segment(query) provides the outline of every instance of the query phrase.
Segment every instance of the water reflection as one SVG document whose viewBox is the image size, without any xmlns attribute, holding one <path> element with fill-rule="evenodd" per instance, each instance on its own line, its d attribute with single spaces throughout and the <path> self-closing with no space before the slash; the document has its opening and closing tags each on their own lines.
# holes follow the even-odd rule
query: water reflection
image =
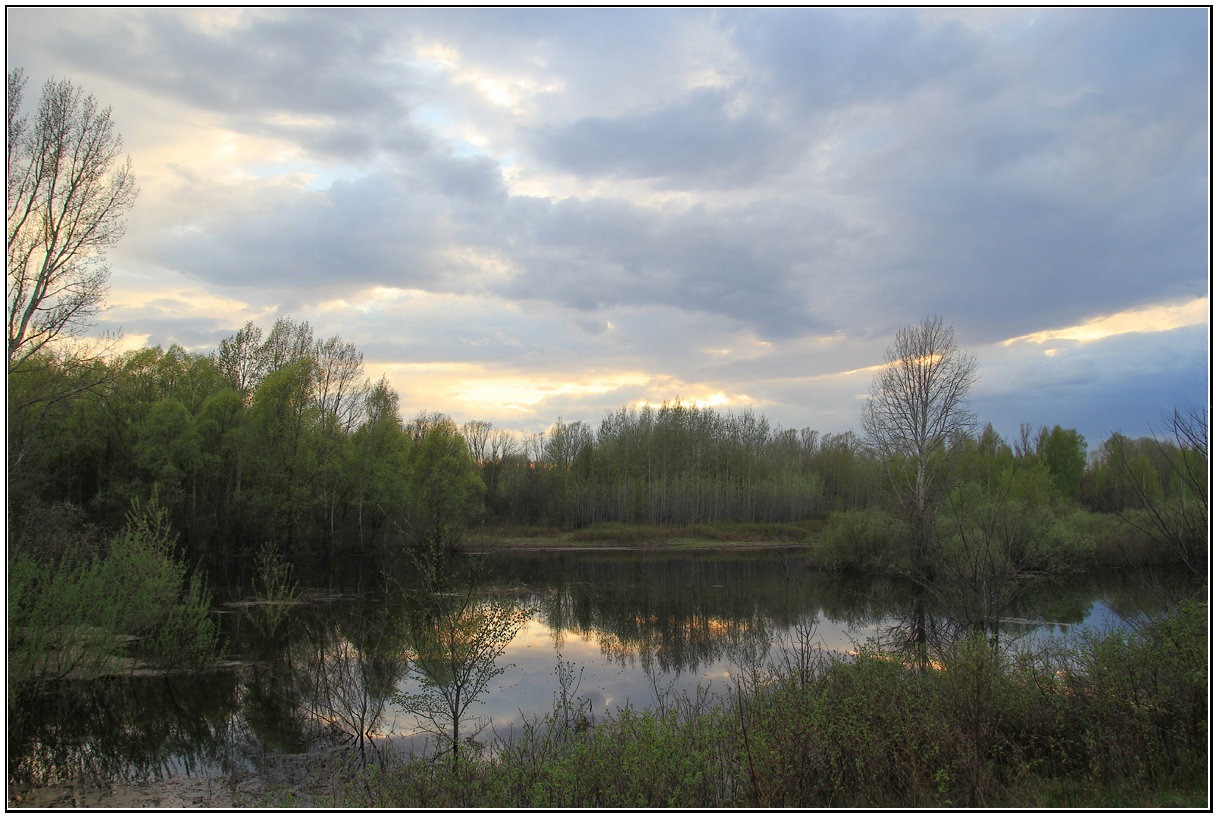
<svg viewBox="0 0 1218 818">
<path fill-rule="evenodd" d="M 93 686 L 64 682 L 44 697 L 18 697 L 9 725 L 10 778 L 28 780 L 86 773 L 102 778 L 149 778 L 174 773 L 275 776 L 308 751 L 364 764 L 389 745 L 400 747 L 415 723 L 392 702 L 393 695 L 415 693 L 406 674 L 411 607 L 410 578 L 393 568 L 384 582 L 379 567 L 362 566 L 351 582 L 300 577 L 301 596 L 274 606 L 254 598 L 229 600 L 222 609 L 229 664 L 210 673 L 112 679 Z M 490 555 L 486 563 L 488 586 L 511 591 L 538 611 L 509 647 L 501 662 L 505 670 L 476 713 L 502 735 L 553 709 L 564 662 L 582 674 L 578 687 L 579 711 L 594 718 L 619 705 L 655 706 L 681 691 L 726 692 L 742 669 L 782 657 L 783 646 L 802 639 L 827 650 L 848 651 L 865 638 L 891 636 L 911 616 L 914 588 L 898 580 L 834 575 L 804 570 L 799 554 L 585 554 Z M 1143 614 L 1156 596 L 1116 574 L 1036 580 L 1005 610 L 1007 632 L 1017 636 L 1056 634 L 1110 611 L 1126 618 Z M 928 622 L 946 637 L 955 625 L 949 607 L 933 596 L 925 600 Z"/>
</svg>

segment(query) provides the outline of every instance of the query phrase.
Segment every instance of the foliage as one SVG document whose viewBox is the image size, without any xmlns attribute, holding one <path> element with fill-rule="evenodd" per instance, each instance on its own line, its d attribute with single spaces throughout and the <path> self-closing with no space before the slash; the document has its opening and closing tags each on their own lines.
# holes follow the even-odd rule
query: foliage
<svg viewBox="0 0 1218 818">
<path fill-rule="evenodd" d="M 853 657 L 818 650 L 809 632 L 788 646 L 780 662 L 742 672 L 736 692 L 725 698 L 694 694 L 655 712 L 624 706 L 589 719 L 565 720 L 558 696 L 553 713 L 496 742 L 492 750 L 441 765 L 417 758 L 396 759 L 362 772 L 312 783 L 303 802 L 313 807 L 486 808 L 801 807 L 805 808 L 1090 807 L 1205 805 L 1208 770 L 1207 607 L 1192 603 L 1112 635 L 1080 634 L 1064 652 L 1045 645 L 1014 656 L 998 652 L 979 634 L 957 642 L 933 672 L 918 674 L 876 644 L 861 645 Z"/>
<path fill-rule="evenodd" d="M 469 524 L 478 520 L 482 514 L 485 488 L 478 470 L 456 425 L 450 419 L 445 418 L 421 424 L 424 428 L 418 429 L 409 459 L 411 507 L 410 522 L 417 542 L 440 542 L 447 548 L 456 542 Z"/>
<path fill-rule="evenodd" d="M 909 550 L 904 528 L 894 517 L 881 510 L 849 511 L 834 514 L 825 529 L 816 559 L 819 566 L 836 571 L 847 570 L 868 573 L 908 573 L 910 566 Z"/>
<path fill-rule="evenodd" d="M 1154 436 L 1133 441 L 1117 433 L 1110 437 L 1099 454 L 1090 487 L 1092 504 L 1122 514 L 1129 526 L 1151 539 L 1166 558 L 1181 564 L 1197 575 L 1204 576 L 1208 565 L 1209 425 L 1204 413 L 1194 410 L 1184 413 L 1177 411 L 1167 421 L 1169 431 L 1162 440 Z"/>
<path fill-rule="evenodd" d="M 38 357 L 39 369 L 9 380 L 10 430 L 23 441 L 9 453 L 23 460 L 9 475 L 12 507 L 69 502 L 86 511 L 83 522 L 118 529 L 132 503 L 157 497 L 190 555 L 224 561 L 272 541 L 286 558 L 374 551 L 393 554 L 442 534 L 455 547 L 471 527 L 565 531 L 565 538 L 588 542 L 656 542 L 677 539 L 760 539 L 798 542 L 817 532 L 807 522 L 850 511 L 827 530 L 822 562 L 837 568 L 912 574 L 934 571 L 934 537 L 959 530 L 958 520 L 1023 516 L 1044 536 L 1028 534 L 1021 565 L 1029 571 L 1079 570 L 1091 559 L 1104 563 L 1205 565 L 1208 515 L 1206 424 L 1200 416 L 1176 415 L 1168 440 L 1109 438 L 1078 476 L 1083 440 L 1074 429 L 1024 427 L 1012 445 L 987 426 L 975 435 L 946 427 L 922 448 L 884 458 L 853 435 L 777 428 L 752 411 L 722 412 L 675 402 L 611 412 L 598 427 L 559 420 L 547 433 L 522 437 L 474 420 L 459 427 L 447 416 L 423 413 L 403 425 L 396 394 L 384 379 L 375 385 L 360 377 L 361 353 L 341 338 L 315 339 L 309 324 L 281 317 L 266 334 L 249 323 L 207 356 L 174 346 L 133 351 L 78 371 L 54 355 Z M 912 506 L 879 503 L 882 485 L 917 487 L 921 470 L 925 504 L 917 526 L 923 545 L 907 530 L 907 558 L 888 553 L 892 513 L 910 525 Z M 1092 512 L 1120 512 L 1132 531 L 1123 538 L 1073 516 L 1076 477 L 1078 503 Z M 43 386 L 78 378 L 79 391 L 50 405 Z M 956 486 L 961 513 L 944 511 L 947 486 Z"/>
<path fill-rule="evenodd" d="M 478 591 L 474 575 L 454 570 L 440 536 L 435 537 L 425 553 L 415 554 L 420 584 L 414 595 L 417 604 L 409 620 L 408 676 L 422 688 L 418 694 L 393 694 L 392 699 L 444 742 L 455 763 L 460 757 L 463 721 L 469 708 L 485 693 L 494 679 L 504 671 L 496 663 L 533 611 L 504 595 L 486 597 Z M 484 727 L 477 727 L 474 736 Z"/>
<path fill-rule="evenodd" d="M 9 701 L 24 686 L 40 687 L 58 678 L 92 679 L 129 669 L 135 657 L 164 666 L 200 666 L 215 661 L 218 649 L 218 627 L 210 612 L 210 596 L 199 573 L 189 575 L 185 565 L 174 556 L 174 542 L 163 508 L 154 505 L 134 507 L 126 526 L 104 549 L 86 558 L 71 546 L 60 548 L 57 561 L 43 561 L 46 550 L 15 549 L 9 560 Z"/>
<path fill-rule="evenodd" d="M 1061 496 L 1072 500 L 1077 499 L 1086 465 L 1087 445 L 1085 438 L 1075 430 L 1065 430 L 1059 424 L 1050 431 L 1043 426 L 1036 442 L 1036 453 L 1044 462 L 1054 481 L 1057 490 Z"/>
</svg>

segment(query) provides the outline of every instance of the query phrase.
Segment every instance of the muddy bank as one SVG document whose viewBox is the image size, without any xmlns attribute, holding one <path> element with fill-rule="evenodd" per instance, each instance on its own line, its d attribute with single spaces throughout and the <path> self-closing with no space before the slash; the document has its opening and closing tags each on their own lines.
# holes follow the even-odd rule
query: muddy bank
<svg viewBox="0 0 1218 818">
<path fill-rule="evenodd" d="M 7 808 L 52 809 L 56 808 L 73 809 L 87 808 L 108 809 L 182 809 L 199 808 L 232 809 L 257 804 L 263 792 L 262 780 L 255 775 L 238 780 L 214 777 L 185 777 L 138 783 L 116 783 L 101 784 L 64 783 L 40 786 L 9 783 Z"/>
</svg>

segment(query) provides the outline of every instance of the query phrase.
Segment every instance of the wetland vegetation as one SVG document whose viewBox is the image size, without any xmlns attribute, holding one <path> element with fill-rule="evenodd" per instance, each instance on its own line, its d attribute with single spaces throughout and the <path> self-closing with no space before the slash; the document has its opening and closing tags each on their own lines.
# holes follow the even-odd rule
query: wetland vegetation
<svg viewBox="0 0 1218 818">
<path fill-rule="evenodd" d="M 546 434 L 522 436 L 433 414 L 402 420 L 389 385 L 363 380 L 359 351 L 339 338 L 315 339 L 308 325 L 283 319 L 265 336 L 249 325 L 208 355 L 150 348 L 70 367 L 44 352 L 9 377 L 9 783 L 84 776 L 107 781 L 204 771 L 229 782 L 260 775 L 271 802 L 322 805 L 1166 805 L 1202 801 L 1208 758 L 1208 428 L 1202 415 L 1175 414 L 1157 438 L 1112 437 L 1088 456 L 1086 442 L 1072 429 L 1028 429 L 1006 442 L 990 426 L 956 429 L 933 445 L 934 513 L 920 512 L 921 549 L 911 548 L 911 517 L 893 484 L 916 471 L 914 461 L 857 437 L 777 428 L 753 411 L 719 412 L 678 403 L 614 411 L 597 427 L 559 420 Z M 1078 633 L 1096 611 L 1118 611 L 1125 624 Z M 1094 589 L 1099 571 L 1118 572 L 1120 593 Z M 462 579 L 470 559 L 485 563 L 483 580 Z"/>
</svg>

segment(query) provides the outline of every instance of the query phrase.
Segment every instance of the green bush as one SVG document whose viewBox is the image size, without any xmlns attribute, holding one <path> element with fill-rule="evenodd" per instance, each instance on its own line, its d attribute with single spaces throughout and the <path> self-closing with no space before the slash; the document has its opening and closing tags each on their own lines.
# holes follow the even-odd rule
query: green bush
<svg viewBox="0 0 1218 818">
<path fill-rule="evenodd" d="M 1088 726 L 1086 737 L 1092 749 L 1092 764 L 1108 776 L 1123 776 L 1154 781 L 1192 778 L 1205 775 L 1207 754 L 1209 689 L 1208 668 L 1208 605 L 1190 602 L 1133 630 L 1122 629 L 1103 636 L 1087 636 L 1074 647 L 1072 665 L 1064 675 L 1066 690 Z"/>
<path fill-rule="evenodd" d="M 83 561 L 66 556 L 75 550 L 64 546 L 57 561 L 43 563 L 34 556 L 46 551 L 21 551 L 9 557 L 9 691 L 11 704 L 17 687 L 26 684 L 38 685 L 55 678 L 95 678 L 131 665 L 120 660 L 138 657 L 168 666 L 205 664 L 215 659 L 218 649 L 218 624 L 210 614 L 210 598 L 198 573 L 188 578 L 186 568 L 173 554 L 174 541 L 163 509 L 153 505 L 131 513 L 126 527 L 111 541 L 107 550 Z"/>
<path fill-rule="evenodd" d="M 732 696 L 683 698 L 651 712 L 625 706 L 598 719 L 563 719 L 560 709 L 457 764 L 402 758 L 365 771 L 333 772 L 293 788 L 281 804 L 333 807 L 496 808 L 795 807 L 857 808 L 1206 806 L 1208 766 L 1208 609 L 1190 602 L 1172 613 L 1108 635 L 1084 632 L 1069 643 L 1049 643 L 1023 655 L 1007 655 L 980 634 L 969 635 L 946 649 L 934 669 L 920 673 L 877 644 L 863 645 L 852 656 L 819 652 L 806 642 L 789 647 L 786 660 L 744 671 Z"/>
<path fill-rule="evenodd" d="M 849 570 L 873 573 L 904 573 L 910 569 L 910 550 L 906 533 L 900 523 L 888 513 L 875 509 L 847 511 L 833 514 L 821 535 L 821 546 L 813 559 L 819 566 L 829 570 Z"/>
</svg>

